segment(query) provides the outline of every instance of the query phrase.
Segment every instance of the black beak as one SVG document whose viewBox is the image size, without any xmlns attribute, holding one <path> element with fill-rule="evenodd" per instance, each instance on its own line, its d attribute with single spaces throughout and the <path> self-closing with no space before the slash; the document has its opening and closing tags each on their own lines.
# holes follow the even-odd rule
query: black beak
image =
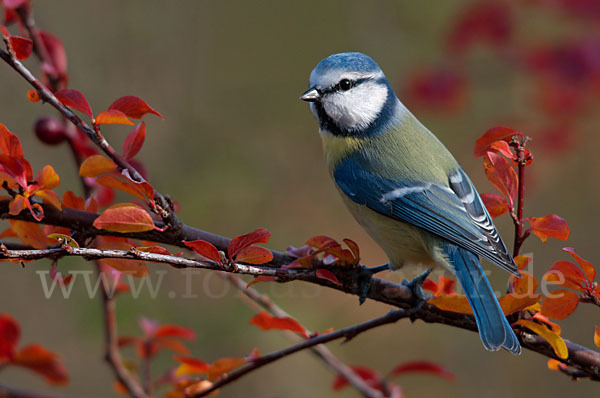
<svg viewBox="0 0 600 398">
<path fill-rule="evenodd" d="M 320 93 L 319 92 L 316 88 L 317 87 L 311 87 L 300 96 L 299 98 L 304 101 L 309 102 L 314 102 L 318 101 L 321 97 Z"/>
</svg>

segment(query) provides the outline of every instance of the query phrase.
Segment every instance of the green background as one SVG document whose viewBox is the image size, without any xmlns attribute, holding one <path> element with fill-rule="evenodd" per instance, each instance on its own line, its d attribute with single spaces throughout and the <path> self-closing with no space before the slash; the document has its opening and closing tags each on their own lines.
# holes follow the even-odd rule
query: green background
<svg viewBox="0 0 600 398">
<path fill-rule="evenodd" d="M 33 2 L 38 24 L 63 40 L 69 59 L 70 87 L 83 91 L 96 114 L 122 95 L 138 95 L 163 114 L 165 120 L 147 116 L 147 142 L 138 157 L 145 163 L 155 188 L 174 197 L 181 206 L 179 217 L 189 225 L 231 237 L 262 226 L 273 232 L 269 246 L 282 251 L 289 245 L 301 246 L 308 237 L 324 234 L 340 239 L 347 237 L 359 242 L 366 265 L 385 263 L 385 257 L 345 210 L 325 169 L 315 120 L 299 96 L 307 87 L 308 75 L 317 62 L 331 53 L 350 51 L 366 52 L 378 62 L 401 98 L 409 75 L 418 68 L 443 62 L 442 44 L 447 30 L 467 1 L 372 2 L 350 1 L 260 1 L 78 1 Z M 369 366 L 384 374 L 401 362 L 418 359 L 436 361 L 458 376 L 455 383 L 425 375 L 407 376 L 398 379 L 408 397 L 427 396 L 590 396 L 596 387 L 589 381 L 575 382 L 546 368 L 546 358 L 526 350 L 520 357 L 484 351 L 477 334 L 440 325 L 403 321 L 365 333 L 347 344 L 332 343 L 328 346 L 346 363 Z M 21 345 L 36 341 L 61 354 L 73 381 L 59 390 L 74 396 L 101 397 L 114 395 L 111 373 L 102 359 L 103 339 L 99 297 L 90 299 L 81 280 L 75 282 L 71 297 L 45 299 L 37 270 L 48 270 L 49 261 L 26 264 L 25 268 L 5 262 L 0 280 L 0 311 L 12 314 L 22 325 Z M 254 313 L 216 273 L 200 273 L 191 279 L 196 298 L 184 298 L 186 275 L 157 264 L 149 264 L 153 282 L 159 279 L 158 271 L 167 271 L 156 299 L 146 293 L 136 300 L 125 295 L 118 300 L 119 331 L 124 335 L 140 334 L 137 322 L 140 316 L 192 327 L 199 337 L 189 345 L 193 356 L 209 362 L 224 356 L 246 356 L 255 346 L 264 354 L 290 345 L 278 331 L 263 332 L 248 323 Z M 570 242 L 550 241 L 543 245 L 534 236 L 524 245 L 524 252 L 534 254 L 534 272 L 539 278 L 555 259 L 570 260 L 559 248 L 570 245 L 594 264 L 600 264 L 596 250 L 600 170 L 598 115 L 582 114 L 579 144 L 572 153 L 548 155 L 531 143 L 535 157 L 526 194 L 526 214 L 536 216 L 556 213 L 567 219 L 571 228 Z M 483 175 L 481 160 L 472 157 L 473 141 L 497 123 L 535 128 L 545 122 L 535 108 L 530 79 L 480 46 L 468 56 L 469 100 L 465 111 L 453 116 L 415 108 L 415 113 L 451 150 L 482 192 L 494 191 Z M 26 101 L 27 83 L 5 65 L 0 65 L 0 121 L 21 139 L 25 153 L 36 171 L 51 163 L 62 178 L 59 194 L 70 188 L 78 193 L 77 173 L 67 147 L 47 147 L 36 140 L 31 127 L 38 116 L 54 113 L 51 107 Z M 351 397 L 359 395 L 352 389 L 334 393 L 330 387 L 335 375 L 305 351 L 249 375 L 221 392 L 221 397 Z M 297 282 L 285 285 L 267 284 L 256 285 L 311 330 L 337 329 L 386 313 L 389 307 L 371 302 L 359 307 L 355 297 Z M 531 42 L 580 34 L 585 27 L 538 8 L 524 8 L 518 15 L 518 38 Z M 563 336 L 590 347 L 599 309 L 584 304 L 563 325 Z M 40 378 L 25 370 L 11 367 L 0 372 L 0 383 L 39 390 L 48 388 Z M 108 126 L 102 130 L 117 149 L 129 131 L 128 127 Z M 506 215 L 496 221 L 505 240 L 511 243 L 513 230 Z M 63 261 L 61 270 L 92 270 L 92 266 L 81 260 Z M 490 279 L 497 290 L 503 290 L 508 275 L 494 268 Z M 155 364 L 156 376 L 175 362 L 166 351 Z M 399 282 L 403 276 L 387 273 L 381 276 Z M 35 60 L 24 62 L 38 74 Z"/>
</svg>

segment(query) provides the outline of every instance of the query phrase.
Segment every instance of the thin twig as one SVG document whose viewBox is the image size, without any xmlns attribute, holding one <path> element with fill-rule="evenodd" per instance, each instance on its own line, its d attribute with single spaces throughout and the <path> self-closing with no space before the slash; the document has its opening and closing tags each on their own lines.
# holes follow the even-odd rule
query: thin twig
<svg viewBox="0 0 600 398">
<path fill-rule="evenodd" d="M 123 363 L 119 349 L 115 307 L 116 305 L 114 297 L 110 296 L 104 285 L 102 291 L 102 305 L 104 318 L 105 332 L 105 359 L 108 363 L 113 371 L 117 380 L 122 384 L 133 397 L 138 398 L 149 398 L 139 381 L 130 373 Z M 97 267 L 99 278 L 102 271 L 98 265 Z"/>
<path fill-rule="evenodd" d="M 318 345 L 311 348 L 311 351 L 329 367 L 342 376 L 365 397 L 382 397 L 381 392 L 371 387 L 347 365 L 339 359 L 324 345 Z M 247 283 L 237 276 L 229 273 L 220 273 L 237 288 L 253 303 L 258 304 L 258 310 L 264 309 L 278 317 L 288 317 L 291 316 L 271 300 L 271 298 L 258 292 L 255 288 L 249 287 Z M 298 341 L 300 338 L 297 334 L 289 331 L 285 331 L 286 336 L 294 341 Z M 310 336 L 311 331 L 305 328 L 305 329 Z"/>
<path fill-rule="evenodd" d="M 216 382 L 209 388 L 192 395 L 194 397 L 204 397 L 213 391 L 226 385 L 255 370 L 294 353 L 313 347 L 320 344 L 324 344 L 337 339 L 343 338 L 348 341 L 365 331 L 384 325 L 394 323 L 401 319 L 411 317 L 411 312 L 404 310 L 394 310 L 381 317 L 326 334 L 310 338 L 300 343 L 258 358 L 247 365 L 240 368 L 228 374 Z"/>
</svg>

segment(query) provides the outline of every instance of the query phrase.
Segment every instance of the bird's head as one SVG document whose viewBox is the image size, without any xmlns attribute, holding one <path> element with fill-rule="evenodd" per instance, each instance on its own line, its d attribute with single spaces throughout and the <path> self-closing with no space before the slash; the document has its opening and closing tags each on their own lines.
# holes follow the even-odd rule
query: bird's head
<svg viewBox="0 0 600 398">
<path fill-rule="evenodd" d="M 385 127 L 393 115 L 398 102 L 390 85 L 378 65 L 369 57 L 363 54 L 354 52 L 331 55 L 323 60 L 315 67 L 310 76 L 309 89 L 299 97 L 303 100 L 309 102 L 313 113 L 319 122 L 321 130 L 339 136 L 350 136 L 361 137 L 375 134 Z"/>
</svg>

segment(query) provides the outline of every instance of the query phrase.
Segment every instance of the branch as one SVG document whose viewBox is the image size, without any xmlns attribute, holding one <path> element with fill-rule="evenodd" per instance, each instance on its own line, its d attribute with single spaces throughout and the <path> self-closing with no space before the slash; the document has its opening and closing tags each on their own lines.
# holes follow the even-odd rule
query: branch
<svg viewBox="0 0 600 398">
<path fill-rule="evenodd" d="M 355 371 L 340 360 L 324 345 L 318 345 L 311 348 L 311 351 L 329 367 L 342 376 L 364 396 L 370 398 L 382 397 L 381 392 L 368 385 Z M 258 311 L 265 309 L 277 317 L 289 317 L 289 314 L 282 309 L 267 296 L 259 293 L 256 289 L 249 287 L 247 283 L 235 275 L 226 273 L 222 275 L 244 294 L 244 295 L 251 303 L 256 305 Z M 298 335 L 289 331 L 284 331 L 287 336 L 295 341 L 299 339 Z M 305 328 L 306 332 L 310 335 L 311 331 Z"/>
<path fill-rule="evenodd" d="M 255 266 L 236 263 L 229 269 L 222 269 L 217 264 L 207 261 L 142 252 L 135 250 L 126 251 L 83 248 L 69 248 L 62 247 L 53 249 L 20 251 L 16 250 L 1 250 L 0 258 L 20 258 L 27 259 L 54 258 L 64 256 L 81 256 L 88 259 L 113 258 L 136 259 L 169 264 L 178 268 L 199 268 L 245 274 L 257 276 L 261 275 L 274 276 L 281 282 L 299 280 L 323 286 L 357 296 L 359 296 L 358 272 L 354 269 L 329 268 L 340 278 L 341 285 L 334 284 L 326 280 L 318 278 L 313 269 L 283 269 L 266 266 Z M 558 358 L 547 341 L 538 336 L 525 331 L 519 331 L 517 335 L 523 347 L 566 364 L 585 373 L 591 380 L 600 381 L 600 353 L 574 343 L 564 338 L 569 354 L 566 360 Z M 411 309 L 418 300 L 408 287 L 373 277 L 367 298 L 403 309 Z M 432 305 L 425 303 L 420 309 L 412 314 L 411 319 L 419 319 L 428 323 L 437 323 L 477 332 L 477 326 L 473 316 L 442 310 Z M 219 236 L 220 241 L 226 239 Z"/>
<path fill-rule="evenodd" d="M 148 396 L 139 382 L 128 370 L 123 363 L 120 353 L 118 343 L 118 335 L 117 331 L 115 303 L 114 297 L 111 297 L 104 286 L 101 290 L 102 294 L 102 305 L 104 318 L 105 332 L 105 358 L 117 379 L 134 398 L 148 398 Z M 98 264 L 97 267 L 99 277 L 101 277 L 101 270 Z"/>
<path fill-rule="evenodd" d="M 351 340 L 359 334 L 370 329 L 395 322 L 401 319 L 406 318 L 411 316 L 410 311 L 400 310 L 394 310 L 383 316 L 375 319 L 326 334 L 310 338 L 300 343 L 258 358 L 249 364 L 230 373 L 214 383 L 211 387 L 204 390 L 193 395 L 193 397 L 204 397 L 213 391 L 238 379 L 250 372 L 292 354 L 320 344 L 324 344 L 337 339 L 343 338 L 347 341 Z"/>
</svg>

